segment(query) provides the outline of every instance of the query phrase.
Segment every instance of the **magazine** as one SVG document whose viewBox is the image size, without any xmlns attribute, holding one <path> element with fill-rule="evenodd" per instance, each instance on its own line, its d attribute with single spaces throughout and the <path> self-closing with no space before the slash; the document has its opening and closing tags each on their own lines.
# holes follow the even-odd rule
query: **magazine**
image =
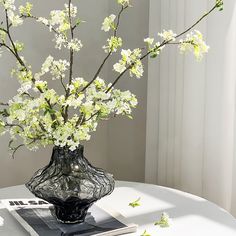
<svg viewBox="0 0 236 236">
<path fill-rule="evenodd" d="M 89 210 L 84 223 L 76 224 L 64 224 L 57 221 L 53 215 L 53 206 L 50 204 L 42 200 L 37 198 L 31 199 L 7 199 L 1 201 L 3 204 L 18 221 L 25 229 L 28 232 L 33 236 L 57 236 L 61 235 L 68 236 L 89 236 L 93 235 L 98 236 L 113 236 L 136 232 L 137 228 L 137 225 L 131 224 L 127 224 L 124 217 L 110 208 L 103 206 L 98 205 L 100 204 L 94 204 Z"/>
</svg>

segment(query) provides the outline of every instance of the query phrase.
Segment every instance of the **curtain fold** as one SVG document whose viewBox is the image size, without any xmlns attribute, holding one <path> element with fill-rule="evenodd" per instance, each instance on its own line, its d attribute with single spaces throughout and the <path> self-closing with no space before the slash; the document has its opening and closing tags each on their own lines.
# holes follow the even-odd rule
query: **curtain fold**
<svg viewBox="0 0 236 236">
<path fill-rule="evenodd" d="M 201 62 L 196 62 L 192 55 L 181 56 L 178 50 L 172 46 L 164 50 L 158 61 L 150 60 L 149 65 L 148 98 L 146 150 L 146 182 L 172 187 L 204 197 L 218 204 L 231 212 L 236 216 L 236 170 L 235 153 L 236 147 L 235 136 L 236 112 L 235 114 L 236 86 L 236 0 L 227 0 L 223 12 L 215 12 L 197 27 L 205 36 L 207 42 L 211 50 Z M 150 36 L 154 36 L 155 32 L 162 29 L 171 29 L 178 33 L 190 25 L 215 3 L 215 1 L 173 0 L 150 1 Z"/>
</svg>

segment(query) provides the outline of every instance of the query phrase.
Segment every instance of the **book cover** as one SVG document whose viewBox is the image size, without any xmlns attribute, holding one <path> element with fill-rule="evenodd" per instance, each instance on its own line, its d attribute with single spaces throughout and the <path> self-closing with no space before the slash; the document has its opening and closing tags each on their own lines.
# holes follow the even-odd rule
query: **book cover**
<svg viewBox="0 0 236 236">
<path fill-rule="evenodd" d="M 54 216 L 53 206 L 46 202 L 37 198 L 32 199 L 10 199 L 2 200 L 2 202 L 10 212 L 26 230 L 28 232 L 33 236 L 57 236 L 61 235 L 68 236 L 93 236 L 91 235 L 100 236 L 110 236 L 123 235 L 129 233 L 136 232 L 137 228 L 137 225 L 131 224 L 127 224 L 125 218 L 110 208 L 94 204 L 89 210 L 84 223 L 76 224 L 67 224 L 59 223 Z"/>
</svg>

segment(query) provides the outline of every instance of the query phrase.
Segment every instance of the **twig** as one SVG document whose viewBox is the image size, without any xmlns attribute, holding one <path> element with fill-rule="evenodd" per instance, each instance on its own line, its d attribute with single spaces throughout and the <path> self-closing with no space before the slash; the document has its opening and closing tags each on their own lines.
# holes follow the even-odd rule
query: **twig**
<svg viewBox="0 0 236 236">
<path fill-rule="evenodd" d="M 72 81 L 73 71 L 74 55 L 74 50 L 72 49 L 70 49 L 70 62 L 69 79 L 69 83 L 68 83 L 69 85 L 66 91 L 66 94 L 65 99 L 67 99 L 68 98 L 70 94 L 70 90 L 69 86 L 71 85 Z M 74 37 L 74 29 L 72 25 L 71 8 L 71 1 L 73 0 L 69 0 L 69 18 L 70 28 L 71 38 L 73 41 Z M 65 107 L 65 111 L 63 117 L 64 115 L 64 121 L 67 122 L 68 118 L 68 110 L 69 106 L 68 105 Z"/>
<path fill-rule="evenodd" d="M 20 148 L 25 146 L 25 144 L 21 144 L 19 145 L 15 148 L 10 150 L 14 151 L 12 153 L 12 158 L 15 159 L 15 155 L 16 153 Z"/>
<path fill-rule="evenodd" d="M 92 79 L 79 93 L 84 92 L 96 79 L 99 75 L 102 69 L 111 55 L 113 53 L 110 51 L 107 56 L 106 56 L 102 62 L 102 63 L 99 67 L 97 71 Z M 120 19 L 122 14 L 124 10 L 128 8 L 128 6 L 124 7 L 122 5 L 122 7 L 118 14 L 117 21 L 113 36 L 116 37 L 117 37 L 117 33 L 120 23 Z"/>
<path fill-rule="evenodd" d="M 9 106 L 9 104 L 7 103 L 0 102 L 0 106 Z"/>
<path fill-rule="evenodd" d="M 21 125 L 17 124 L 10 124 L 6 123 L 5 126 L 6 127 L 17 127 L 21 129 L 23 131 L 24 131 L 23 127 Z"/>
<path fill-rule="evenodd" d="M 198 24 L 212 12 L 217 8 L 217 5 L 213 5 L 215 6 L 206 13 L 198 20 L 191 26 L 186 30 L 176 36 L 175 39 L 179 38 L 180 37 L 188 32 L 192 29 Z M 133 63 L 127 67 L 115 80 L 109 87 L 106 91 L 107 94 L 118 82 L 126 72 L 134 66 L 134 63 Z M 166 45 L 172 43 L 172 40 L 166 41 L 165 39 L 159 46 L 154 49 L 157 50 Z M 141 62 L 143 60 L 150 55 L 153 51 L 149 51 L 140 58 Z M 91 119 L 95 116 L 98 115 L 99 112 L 97 112 L 92 115 L 91 116 L 87 121 Z"/>
</svg>

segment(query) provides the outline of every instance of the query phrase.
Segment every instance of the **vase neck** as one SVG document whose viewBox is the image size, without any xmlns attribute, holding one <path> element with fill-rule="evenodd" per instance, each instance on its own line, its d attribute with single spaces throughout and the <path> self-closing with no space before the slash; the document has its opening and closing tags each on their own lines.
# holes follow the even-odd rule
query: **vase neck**
<svg viewBox="0 0 236 236">
<path fill-rule="evenodd" d="M 81 145 L 79 145 L 79 147 L 73 151 L 72 151 L 67 147 L 62 147 L 54 146 L 51 161 L 54 162 L 65 162 L 67 160 L 69 161 L 77 159 L 82 159 L 83 157 L 84 147 Z"/>
</svg>

